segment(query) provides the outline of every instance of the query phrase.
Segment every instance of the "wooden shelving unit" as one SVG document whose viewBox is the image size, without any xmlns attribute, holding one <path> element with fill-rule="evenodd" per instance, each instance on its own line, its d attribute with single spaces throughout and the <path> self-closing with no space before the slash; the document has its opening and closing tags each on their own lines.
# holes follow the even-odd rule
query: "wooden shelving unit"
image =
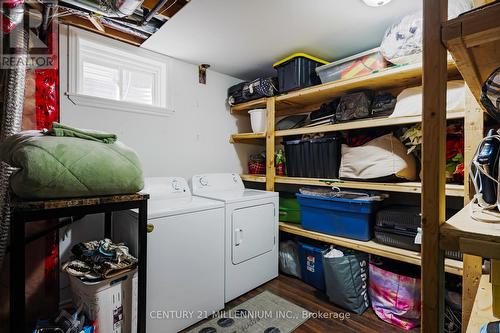
<svg viewBox="0 0 500 333">
<path fill-rule="evenodd" d="M 474 300 L 472 311 L 472 315 L 467 328 L 467 333 L 475 333 L 480 332 L 480 327 L 489 322 L 496 321 L 500 320 L 500 319 L 493 316 L 492 311 L 492 286 L 489 280 L 490 277 L 487 275 L 483 275 L 480 279 L 479 285 L 476 296 Z"/>
<path fill-rule="evenodd" d="M 341 188 L 358 189 L 382 191 L 408 193 L 421 193 L 421 183 L 415 182 L 391 183 L 360 182 L 352 181 L 346 181 L 322 179 L 275 176 L 275 183 L 282 184 L 308 185 L 311 186 L 335 186 Z M 457 184 L 447 184 L 446 189 L 446 194 L 449 196 L 460 197 L 464 197 L 464 186 Z"/>
<path fill-rule="evenodd" d="M 500 1 L 476 9 L 451 20 L 447 20 L 447 0 L 424 0 L 423 73 L 424 96 L 423 101 L 423 165 L 424 173 L 422 197 L 423 242 L 422 247 L 422 332 L 441 332 L 443 328 L 443 300 L 435 295 L 443 295 L 444 264 L 443 251 L 447 249 L 459 249 L 464 253 L 462 311 L 462 332 L 478 332 L 478 323 L 492 320 L 491 307 L 484 307 L 480 303 L 491 298 L 491 286 L 487 286 L 481 270 L 482 257 L 500 258 L 500 231 L 496 224 L 479 223 L 471 218 L 468 205 L 448 221 L 445 221 L 445 181 L 443 176 L 446 132 L 446 104 L 447 52 L 449 51 L 476 101 L 479 101 L 482 84 L 493 71 L 500 66 Z M 476 106 L 469 104 L 465 119 L 465 160 L 467 165 L 471 158 L 476 147 L 483 135 L 484 121 L 483 113 L 476 102 Z M 484 5 L 489 0 L 474 0 L 476 6 Z M 466 204 L 470 196 L 466 183 Z M 476 296 L 480 280 L 482 284 Z"/>
<path fill-rule="evenodd" d="M 266 175 L 259 175 L 247 174 L 244 174 L 240 175 L 243 181 L 254 182 L 261 183 L 265 183 L 266 181 Z"/>
<path fill-rule="evenodd" d="M 404 66 L 390 67 L 380 72 L 365 76 L 331 82 L 292 92 L 276 97 L 276 115 L 278 116 L 315 110 L 323 103 L 330 101 L 335 97 L 342 95 L 355 89 L 366 88 L 377 90 L 388 90 L 395 89 L 400 90 L 407 87 L 421 84 L 422 80 L 422 64 L 413 64 Z M 459 75 L 458 71 L 453 60 L 450 59 L 447 63 L 449 78 L 454 78 Z"/>
<path fill-rule="evenodd" d="M 244 103 L 238 104 L 233 106 L 232 105 L 230 109 L 232 114 L 244 113 L 248 111 L 249 110 L 257 108 L 266 108 L 266 98 L 261 98 L 255 100 Z"/>
<path fill-rule="evenodd" d="M 480 256 L 485 258 L 500 259 L 500 224 L 480 222 L 472 219 L 470 211 L 470 204 L 469 204 L 447 221 L 440 226 L 440 245 L 442 249 L 449 250 L 459 250 L 463 252 Z"/>
<path fill-rule="evenodd" d="M 482 84 L 494 70 L 500 67 L 500 2 L 496 2 L 476 9 L 452 20 L 447 21 L 442 24 L 442 40 L 455 60 L 459 70 L 469 86 L 474 95 L 479 98 Z"/>
<path fill-rule="evenodd" d="M 403 249 L 396 248 L 371 241 L 361 241 L 328 235 L 303 229 L 300 225 L 282 222 L 280 222 L 279 227 L 281 231 L 300 236 L 356 250 L 381 256 L 416 265 L 421 265 L 421 258 L 420 253 Z M 446 263 L 445 267 L 447 272 L 457 275 L 462 275 L 463 263 L 460 261 L 450 259 L 446 259 Z"/>
<path fill-rule="evenodd" d="M 265 142 L 266 137 L 266 133 L 242 133 L 240 134 L 235 134 L 231 135 L 230 140 L 231 143 L 240 143 L 259 144 L 264 144 Z"/>
<path fill-rule="evenodd" d="M 423 64 L 394 67 L 366 76 L 332 82 L 288 93 L 280 96 L 253 101 L 231 107 L 231 114 L 244 114 L 252 108 L 267 108 L 267 130 L 265 137 L 267 155 L 266 175 L 241 175 L 244 181 L 266 183 L 266 190 L 274 190 L 277 184 L 325 186 L 404 193 L 422 194 L 424 241 L 421 254 L 381 245 L 373 242 L 359 242 L 306 231 L 297 226 L 281 223 L 279 228 L 285 232 L 344 246 L 422 266 L 422 301 L 423 305 L 422 332 L 439 332 L 441 316 L 441 300 L 437 297 L 445 271 L 464 275 L 463 321 L 466 328 L 481 273 L 481 258 L 466 254 L 463 263 L 442 259 L 443 249 L 464 249 L 463 240 L 479 238 L 470 236 L 468 228 L 458 228 L 455 222 L 458 216 L 442 226 L 440 239 L 440 225 L 445 222 L 445 197 L 463 197 L 466 205 L 470 199 L 469 185 L 454 185 L 445 183 L 445 137 L 447 120 L 463 119 L 465 132 L 465 166 L 468 164 L 483 133 L 484 113 L 477 102 L 479 82 L 484 80 L 493 66 L 500 66 L 498 42 L 500 38 L 498 12 L 499 4 L 478 12 L 488 12 L 484 23 L 470 23 L 468 16 L 477 14 L 465 14 L 454 21 L 446 22 L 446 0 L 424 0 L 425 30 Z M 393 183 L 347 182 L 308 178 L 284 177 L 274 175 L 274 146 L 288 136 L 379 127 L 408 125 L 421 122 L 424 130 L 424 156 L 423 160 L 424 178 L 422 182 Z M 280 131 L 275 131 L 276 117 L 309 112 L 318 109 L 321 104 L 355 89 L 386 90 L 396 95 L 405 88 L 424 84 L 423 116 L 396 118 L 376 118 L 329 125 Z M 466 99 L 465 112 L 445 114 L 446 82 L 452 79 L 458 79 L 463 76 L 472 92 Z M 231 137 L 231 142 L 253 142 L 263 139 L 261 135 L 238 134 Z M 484 53 L 493 52 L 495 60 L 484 58 Z M 478 32 L 478 26 L 487 27 L 487 33 Z M 442 41 L 448 46 L 453 59 L 449 57 Z M 476 84 L 469 78 L 476 75 Z M 454 36 L 458 28 L 461 37 Z M 490 43 L 487 48 L 480 41 Z M 473 0 L 476 4 L 485 0 Z M 468 169 L 464 176 L 468 180 Z M 464 45 L 459 44 L 461 38 Z M 465 232 L 470 238 L 464 237 Z"/>
<path fill-rule="evenodd" d="M 278 131 L 275 132 L 276 137 L 283 137 L 287 136 L 308 134 L 317 133 L 328 132 L 343 131 L 357 129 L 392 126 L 398 126 L 419 123 L 423 120 L 421 116 L 412 116 L 410 117 L 384 118 L 377 118 L 362 120 L 360 120 L 343 123 L 302 128 Z M 456 119 L 464 119 L 464 112 L 453 112 L 448 114 L 447 119 L 451 120 Z"/>
</svg>

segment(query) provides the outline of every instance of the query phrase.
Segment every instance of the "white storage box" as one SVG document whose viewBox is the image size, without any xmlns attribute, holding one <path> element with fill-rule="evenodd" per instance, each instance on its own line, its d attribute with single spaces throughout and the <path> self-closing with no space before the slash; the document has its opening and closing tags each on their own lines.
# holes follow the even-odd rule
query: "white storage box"
<svg viewBox="0 0 500 333">
<path fill-rule="evenodd" d="M 83 303 L 83 311 L 89 319 L 97 321 L 98 332 L 107 333 L 128 333 L 137 331 L 137 270 L 133 270 L 119 275 L 113 278 L 97 282 L 83 282 L 78 278 L 70 275 L 69 278 L 74 304 L 78 306 Z"/>
</svg>

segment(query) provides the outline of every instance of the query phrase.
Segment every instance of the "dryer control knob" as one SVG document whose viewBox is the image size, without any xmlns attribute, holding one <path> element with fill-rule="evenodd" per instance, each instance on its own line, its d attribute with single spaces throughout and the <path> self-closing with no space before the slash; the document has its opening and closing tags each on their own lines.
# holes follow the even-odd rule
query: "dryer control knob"
<svg viewBox="0 0 500 333">
<path fill-rule="evenodd" d="M 203 186 L 207 186 L 208 184 L 208 180 L 204 177 L 200 177 L 199 179 L 199 183 Z"/>
<path fill-rule="evenodd" d="M 182 190 L 182 186 L 180 184 L 177 180 L 173 180 L 172 185 L 172 187 L 174 191 L 178 191 Z"/>
</svg>

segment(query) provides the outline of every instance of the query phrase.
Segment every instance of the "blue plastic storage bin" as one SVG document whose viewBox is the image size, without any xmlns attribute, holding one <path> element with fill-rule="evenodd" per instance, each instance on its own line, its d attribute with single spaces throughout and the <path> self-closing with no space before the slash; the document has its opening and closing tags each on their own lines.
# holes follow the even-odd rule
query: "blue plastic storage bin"
<svg viewBox="0 0 500 333">
<path fill-rule="evenodd" d="M 358 200 L 339 198 L 330 198 L 306 195 L 298 193 L 297 198 L 301 208 L 301 223 L 303 228 L 309 230 L 352 239 L 367 241 L 371 239 L 373 234 L 373 225 L 375 214 L 380 202 L 367 200 Z"/>
<path fill-rule="evenodd" d="M 299 254 L 301 267 L 302 277 L 303 281 L 319 290 L 324 291 L 325 289 L 325 283 L 323 265 L 323 255 L 327 249 L 327 246 L 317 246 L 306 244 L 302 242 L 298 242 L 299 244 Z"/>
</svg>

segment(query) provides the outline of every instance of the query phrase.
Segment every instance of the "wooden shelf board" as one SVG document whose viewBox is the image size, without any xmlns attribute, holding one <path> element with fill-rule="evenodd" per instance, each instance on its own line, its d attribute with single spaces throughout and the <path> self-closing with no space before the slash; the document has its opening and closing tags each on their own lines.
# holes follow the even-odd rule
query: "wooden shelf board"
<svg viewBox="0 0 500 333">
<path fill-rule="evenodd" d="M 243 181 L 257 182 L 261 183 L 265 183 L 266 181 L 266 175 L 262 175 L 246 174 L 241 174 L 240 176 Z"/>
<path fill-rule="evenodd" d="M 500 2 L 492 4 L 475 9 L 456 18 L 443 23 L 442 30 L 442 40 L 455 60 L 458 68 L 474 95 L 479 100 L 482 84 L 494 70 L 500 67 Z"/>
<path fill-rule="evenodd" d="M 360 89 L 360 88 L 377 90 L 403 87 L 421 84 L 422 80 L 422 63 L 403 66 L 388 68 L 384 70 L 370 75 L 348 79 L 336 81 L 292 92 L 276 97 L 276 107 L 279 115 L 303 112 L 306 106 L 318 106 L 323 103 L 354 89 Z M 458 72 L 453 61 L 451 59 L 448 63 L 448 69 L 451 77 L 456 76 Z"/>
<path fill-rule="evenodd" d="M 459 250 L 466 253 L 486 258 L 500 259 L 500 223 L 485 223 L 474 220 L 470 215 L 470 204 L 468 204 L 440 227 L 440 247 L 446 250 Z"/>
<path fill-rule="evenodd" d="M 323 179 L 290 177 L 276 176 L 275 181 L 281 184 L 312 185 L 310 186 L 336 186 L 342 188 L 384 191 L 394 192 L 415 193 L 421 193 L 421 183 L 417 182 L 391 183 L 358 182 L 352 181 L 344 181 Z M 447 196 L 464 197 L 464 186 L 456 184 L 446 184 L 446 192 Z"/>
<path fill-rule="evenodd" d="M 489 322 L 498 321 L 500 319 L 493 316 L 492 309 L 492 286 L 489 279 L 489 275 L 483 275 L 480 280 L 479 286 L 477 292 L 476 298 L 475 298 L 469 323 L 467 327 L 467 333 L 476 333 L 480 331 L 481 326 Z"/>
<path fill-rule="evenodd" d="M 361 241 L 340 237 L 328 235 L 303 229 L 300 225 L 282 222 L 280 222 L 279 227 L 281 231 L 308 238 L 337 245 L 380 256 L 416 265 L 421 265 L 421 258 L 420 253 L 377 243 L 373 241 Z M 457 275 L 462 275 L 463 265 L 462 261 L 447 259 L 445 261 L 445 267 L 447 272 Z"/>
<path fill-rule="evenodd" d="M 238 133 L 240 134 L 235 134 L 231 135 L 230 140 L 231 143 L 245 143 L 258 144 L 262 144 L 266 143 L 264 141 L 266 137 L 266 133 Z"/>
<path fill-rule="evenodd" d="M 317 126 L 286 130 L 276 131 L 276 136 L 279 137 L 316 133 L 329 132 L 342 131 L 356 129 L 403 125 L 408 124 L 418 123 L 422 121 L 422 116 L 411 116 L 409 117 L 385 118 L 375 118 L 363 120 L 352 121 L 344 123 Z M 453 112 L 448 114 L 448 119 L 464 119 L 464 112 Z"/>
<path fill-rule="evenodd" d="M 266 98 L 262 98 L 258 99 L 243 103 L 235 105 L 230 107 L 231 113 L 243 113 L 249 110 L 257 108 L 266 108 Z"/>
</svg>

